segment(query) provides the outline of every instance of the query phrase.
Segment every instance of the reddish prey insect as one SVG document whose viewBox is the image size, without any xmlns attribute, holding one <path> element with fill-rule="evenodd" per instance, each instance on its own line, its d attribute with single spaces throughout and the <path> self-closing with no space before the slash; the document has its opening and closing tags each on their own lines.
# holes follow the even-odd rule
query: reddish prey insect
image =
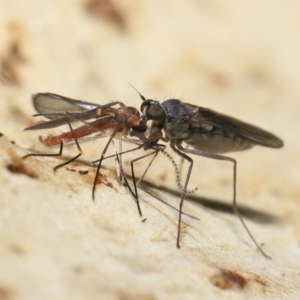
<svg viewBox="0 0 300 300">
<path fill-rule="evenodd" d="M 283 141 L 273 134 L 262 129 L 231 117 L 221 114 L 209 109 L 182 102 L 176 99 L 170 99 L 160 103 L 151 99 L 147 99 L 139 93 L 143 102 L 141 106 L 142 118 L 145 121 L 152 120 L 149 137 L 144 142 L 144 150 L 152 147 L 157 144 L 159 140 L 163 140 L 169 143 L 172 150 L 185 160 L 189 161 L 189 166 L 182 193 L 179 208 L 179 213 L 177 237 L 177 247 L 180 248 L 180 233 L 182 208 L 193 166 L 193 160 L 185 153 L 188 153 L 213 159 L 228 161 L 233 163 L 233 211 L 239 218 L 245 229 L 259 250 L 265 257 L 269 258 L 256 241 L 246 225 L 237 207 L 236 194 L 236 173 L 237 163 L 235 159 L 220 154 L 237 151 L 247 150 L 257 145 L 273 148 L 281 148 L 283 145 Z M 187 145 L 195 149 L 186 149 Z M 182 146 L 183 141 L 186 145 Z M 164 138 L 162 130 L 165 134 Z"/>
<path fill-rule="evenodd" d="M 50 154 L 38 154 L 34 153 L 23 156 L 25 158 L 32 156 L 62 156 L 64 143 L 71 142 L 75 142 L 79 153 L 75 156 L 67 161 L 56 166 L 54 170 L 66 165 L 80 157 L 82 153 L 78 140 L 86 137 L 92 134 L 97 134 L 92 138 L 103 137 L 110 137 L 102 152 L 101 157 L 97 162 L 98 164 L 93 185 L 92 194 L 94 200 L 98 175 L 106 152 L 111 142 L 116 137 L 121 141 L 127 141 L 138 146 L 125 152 L 106 157 L 117 157 L 119 164 L 122 177 L 136 201 L 140 216 L 142 216 L 138 198 L 137 187 L 140 181 L 145 175 L 149 167 L 159 152 L 161 152 L 172 162 L 175 172 L 178 186 L 182 188 L 179 175 L 176 164 L 170 155 L 164 151 L 165 146 L 157 144 L 150 148 L 154 151 L 133 160 L 131 164 L 132 176 L 134 184 L 134 193 L 132 190 L 122 170 L 121 154 L 139 149 L 143 147 L 143 142 L 146 138 L 145 133 L 147 129 L 145 122 L 141 120 L 138 110 L 132 107 L 129 107 L 120 102 L 112 102 L 108 104 L 102 105 L 76 100 L 55 94 L 49 93 L 38 93 L 33 96 L 33 104 L 38 113 L 33 116 L 44 116 L 50 120 L 37 123 L 24 130 L 35 130 L 52 128 L 68 124 L 71 130 L 58 135 L 40 139 L 45 146 L 51 146 L 60 145 L 60 149 L 58 153 Z M 134 177 L 133 162 L 142 158 L 152 155 L 154 155 L 149 165 L 137 184 Z M 73 129 L 70 124 L 75 121 L 83 123 L 85 125 Z"/>
<path fill-rule="evenodd" d="M 82 153 L 78 140 L 92 134 L 97 134 L 94 138 L 108 136 L 109 140 L 102 153 L 97 169 L 93 185 L 92 194 L 93 200 L 95 197 L 95 191 L 97 182 L 97 178 L 99 173 L 102 161 L 110 143 L 114 137 L 118 137 L 122 140 L 127 140 L 133 143 L 141 143 L 144 138 L 147 127 L 141 124 L 140 114 L 137 109 L 127 106 L 120 102 L 113 102 L 103 105 L 96 104 L 69 98 L 55 94 L 49 93 L 38 93 L 33 96 L 33 104 L 38 113 L 33 116 L 42 116 L 51 119 L 32 125 L 24 130 L 35 130 L 52 128 L 68 124 L 71 130 L 56 136 L 48 137 L 44 139 L 40 139 L 45 146 L 49 146 L 60 145 L 60 149 L 58 153 L 52 154 L 27 154 L 24 158 L 31 156 L 61 156 L 63 151 L 64 142 L 75 142 L 79 152 L 76 156 L 65 162 L 56 166 L 54 170 L 66 165 L 80 157 Z M 85 124 L 84 125 L 73 129 L 71 123 L 77 121 Z M 135 185 L 135 195 L 132 191 L 124 175 L 125 182 L 133 195 L 137 198 L 137 190 Z M 137 204 L 140 215 L 142 216 L 139 203 L 137 199 Z M 128 138 L 129 134 L 132 137 Z"/>
</svg>

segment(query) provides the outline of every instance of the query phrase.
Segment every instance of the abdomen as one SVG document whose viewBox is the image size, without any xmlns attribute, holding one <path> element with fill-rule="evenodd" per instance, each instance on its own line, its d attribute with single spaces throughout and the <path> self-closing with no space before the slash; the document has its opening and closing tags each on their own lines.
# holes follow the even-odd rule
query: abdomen
<svg viewBox="0 0 300 300">
<path fill-rule="evenodd" d="M 212 153 L 220 153 L 220 154 L 224 153 L 247 150 L 251 148 L 256 145 L 247 139 L 236 134 L 232 132 L 219 128 L 215 128 L 211 131 L 198 133 L 193 133 L 184 139 L 184 142 L 189 145 L 196 149 Z"/>
</svg>

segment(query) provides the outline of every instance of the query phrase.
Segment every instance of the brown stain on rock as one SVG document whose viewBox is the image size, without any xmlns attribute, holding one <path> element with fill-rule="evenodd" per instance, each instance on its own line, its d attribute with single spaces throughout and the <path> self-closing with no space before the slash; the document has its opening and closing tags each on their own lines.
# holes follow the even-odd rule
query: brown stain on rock
<svg viewBox="0 0 300 300">
<path fill-rule="evenodd" d="M 236 272 L 228 270 L 222 269 L 221 268 L 221 272 L 212 276 L 211 276 L 210 280 L 212 284 L 221 289 L 225 290 L 234 288 L 243 289 L 244 289 L 248 282 L 248 280 L 244 277 Z"/>
<path fill-rule="evenodd" d="M 125 31 L 127 26 L 125 20 L 124 15 L 118 7 L 110 0 L 89 0 L 85 2 L 84 7 L 87 12 L 96 17 L 105 19 L 114 24 L 122 31 Z"/>
<path fill-rule="evenodd" d="M 16 154 L 12 149 L 8 149 L 7 152 L 11 160 L 11 163 L 7 164 L 6 169 L 12 173 L 17 174 L 22 174 L 27 176 L 31 178 L 38 178 L 38 175 L 24 163 L 23 159 Z"/>
<path fill-rule="evenodd" d="M 10 41 L 5 52 L 0 59 L 0 81 L 4 84 L 18 86 L 22 83 L 21 82 L 19 72 L 19 66 L 27 62 L 27 60 L 22 53 L 21 48 L 23 32 L 22 31 L 22 27 L 19 23 L 15 22 L 11 22 L 7 25 L 10 37 Z"/>
<path fill-rule="evenodd" d="M 14 293 L 12 289 L 2 284 L 0 284 L 0 300 L 8 300 L 13 299 Z"/>
<path fill-rule="evenodd" d="M 81 170 L 83 169 L 77 170 L 73 168 L 68 168 L 68 167 L 65 169 L 71 172 L 77 173 L 83 178 L 85 182 L 92 185 L 94 182 L 95 176 L 95 172 L 91 172 L 94 174 L 92 174 L 87 170 Z M 111 188 L 115 189 L 112 183 L 113 182 L 108 181 L 107 176 L 104 174 L 99 172 L 96 184 L 103 184 Z"/>
<path fill-rule="evenodd" d="M 98 173 L 96 184 L 103 184 L 111 188 L 113 188 L 113 184 L 107 180 L 107 176 L 104 174 L 99 172 L 99 175 Z M 92 184 L 94 183 L 94 178 L 95 174 L 88 174 L 82 177 L 85 178 L 86 182 Z"/>
<path fill-rule="evenodd" d="M 220 269 L 220 272 L 217 273 L 211 276 L 210 279 L 211 283 L 217 287 L 224 290 L 231 289 L 241 289 L 239 290 L 245 289 L 248 285 L 252 283 L 257 284 L 261 287 L 261 292 L 266 292 L 267 283 L 260 278 L 259 276 L 255 275 L 251 275 L 247 277 L 243 276 L 237 272 L 235 271 L 224 269 Z"/>
</svg>

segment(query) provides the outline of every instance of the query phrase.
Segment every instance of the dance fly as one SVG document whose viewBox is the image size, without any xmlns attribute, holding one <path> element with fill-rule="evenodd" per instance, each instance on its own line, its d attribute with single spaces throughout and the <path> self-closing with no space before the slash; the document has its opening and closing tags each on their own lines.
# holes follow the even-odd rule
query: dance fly
<svg viewBox="0 0 300 300">
<path fill-rule="evenodd" d="M 154 146 L 160 139 L 168 142 L 173 151 L 185 160 L 189 161 L 189 166 L 182 193 L 179 208 L 179 214 L 177 236 L 177 247 L 180 248 L 180 239 L 181 217 L 183 204 L 187 191 L 189 181 L 193 166 L 193 159 L 186 154 L 192 154 L 218 160 L 228 161 L 233 163 L 233 211 L 239 218 L 242 224 L 253 241 L 259 250 L 265 257 L 269 258 L 256 241 L 246 225 L 238 209 L 236 201 L 236 173 L 237 163 L 235 159 L 221 154 L 237 151 L 247 150 L 257 145 L 273 148 L 281 148 L 283 145 L 283 141 L 275 135 L 255 126 L 225 115 L 221 114 L 210 109 L 182 102 L 176 99 L 170 99 L 160 103 L 151 99 L 147 99 L 139 93 L 143 102 L 141 105 L 142 119 L 146 121 L 152 120 L 149 134 L 144 143 L 145 150 Z M 188 145 L 195 149 L 187 149 Z M 181 145 L 184 141 L 185 145 Z"/>
</svg>

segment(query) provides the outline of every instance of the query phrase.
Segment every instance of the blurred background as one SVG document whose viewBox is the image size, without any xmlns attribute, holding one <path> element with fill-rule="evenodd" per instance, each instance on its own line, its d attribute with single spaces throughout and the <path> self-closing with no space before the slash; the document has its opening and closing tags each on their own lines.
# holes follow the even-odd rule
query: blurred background
<svg viewBox="0 0 300 300">
<path fill-rule="evenodd" d="M 278 244 L 280 254 L 287 242 L 299 256 L 300 220 L 299 156 L 300 78 L 300 3 L 296 1 L 267 0 L 263 1 L 237 1 L 199 0 L 177 1 L 163 0 L 158 2 L 133 0 L 76 0 L 72 1 L 50 0 L 1 0 L 0 5 L 0 114 L 1 132 L 24 149 L 45 150 L 38 141 L 39 134 L 48 136 L 49 132 L 22 132 L 35 121 L 30 116 L 35 113 L 31 103 L 31 94 L 39 92 L 52 92 L 76 99 L 103 104 L 118 100 L 139 109 L 141 100 L 129 83 L 139 90 L 145 97 L 162 101 L 172 97 L 230 115 L 274 133 L 285 141 L 284 149 L 276 150 L 257 147 L 250 152 L 233 154 L 238 161 L 238 196 L 243 204 L 271 214 L 286 221 L 291 240 Z M 197 186 L 201 195 L 231 201 L 232 189 L 232 166 L 227 163 L 209 161 L 205 159 L 194 158 L 196 162 L 190 188 Z M 163 186 L 175 187 L 173 172 L 165 158 L 161 157 L 148 178 L 149 182 L 160 177 Z M 100 148 L 94 142 L 84 145 L 86 160 L 97 157 Z M 275 233 L 280 237 L 286 231 Z M 130 161 L 134 154 L 124 159 Z"/>
</svg>

